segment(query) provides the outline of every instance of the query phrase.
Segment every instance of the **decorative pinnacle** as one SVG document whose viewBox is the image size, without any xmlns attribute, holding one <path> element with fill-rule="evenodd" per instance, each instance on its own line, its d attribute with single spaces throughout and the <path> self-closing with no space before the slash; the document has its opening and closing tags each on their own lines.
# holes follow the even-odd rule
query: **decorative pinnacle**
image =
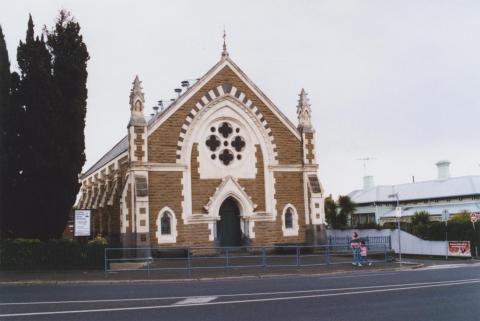
<svg viewBox="0 0 480 321">
<path fill-rule="evenodd" d="M 130 104 L 131 116 L 129 126 L 142 126 L 146 125 L 146 123 L 143 112 L 144 112 L 144 102 L 145 104 L 144 94 L 142 91 L 141 82 L 139 79 L 138 75 L 134 78 L 133 85 L 130 95 Z"/>
<path fill-rule="evenodd" d="M 144 95 L 142 91 L 141 82 L 139 79 L 138 75 L 137 74 L 134 80 L 133 85 L 133 86 L 131 90 L 130 97 L 130 102 L 131 106 L 134 102 L 134 99 L 137 97 L 141 99 L 142 103 L 144 103 Z"/>
<path fill-rule="evenodd" d="M 302 88 L 301 92 L 299 95 L 299 99 L 297 107 L 297 112 L 299 124 L 299 128 L 310 129 L 312 129 L 311 118 L 311 110 L 309 100 L 306 91 Z"/>
<path fill-rule="evenodd" d="M 224 25 L 223 38 L 223 50 L 221 55 L 223 59 L 224 58 L 225 58 L 229 56 L 229 54 L 227 50 L 226 41 L 226 32 L 225 27 Z"/>
</svg>

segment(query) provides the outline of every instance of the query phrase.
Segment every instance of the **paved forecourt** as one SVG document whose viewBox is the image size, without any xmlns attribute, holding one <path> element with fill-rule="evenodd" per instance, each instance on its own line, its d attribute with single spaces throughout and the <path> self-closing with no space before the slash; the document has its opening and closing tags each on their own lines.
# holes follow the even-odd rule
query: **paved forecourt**
<svg viewBox="0 0 480 321">
<path fill-rule="evenodd" d="M 325 276 L 254 278 L 249 279 L 125 284 L 34 286 L 0 286 L 0 318 L 16 320 L 205 320 L 224 320 L 229 318 L 237 320 L 399 320 L 478 320 L 480 310 L 477 301 L 480 296 L 480 265 L 448 265 L 441 269 L 425 269 L 391 272 L 361 272 Z"/>
</svg>

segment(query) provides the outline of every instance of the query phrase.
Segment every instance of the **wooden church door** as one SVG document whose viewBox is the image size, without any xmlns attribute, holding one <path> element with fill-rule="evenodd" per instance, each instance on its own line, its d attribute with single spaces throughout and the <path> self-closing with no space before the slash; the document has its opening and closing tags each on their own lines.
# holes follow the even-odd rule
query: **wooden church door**
<svg viewBox="0 0 480 321">
<path fill-rule="evenodd" d="M 238 207 L 235 201 L 231 198 L 227 198 L 221 205 L 219 214 L 221 219 L 217 224 L 217 235 L 219 239 L 219 245 L 228 247 L 239 246 L 241 245 L 242 234 L 240 224 L 240 212 Z"/>
</svg>

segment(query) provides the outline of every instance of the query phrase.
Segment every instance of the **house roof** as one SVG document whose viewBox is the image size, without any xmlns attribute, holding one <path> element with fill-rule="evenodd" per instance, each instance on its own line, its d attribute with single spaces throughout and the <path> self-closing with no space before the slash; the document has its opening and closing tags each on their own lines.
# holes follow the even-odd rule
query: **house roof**
<svg viewBox="0 0 480 321">
<path fill-rule="evenodd" d="M 413 183 L 394 185 L 382 185 L 373 187 L 368 189 L 356 190 L 348 194 L 353 202 L 360 204 L 364 203 L 387 202 L 395 202 L 394 198 L 388 196 L 397 192 L 400 201 L 434 199 L 472 195 L 480 195 L 480 176 L 463 176 L 439 180 L 433 180 Z"/>
<path fill-rule="evenodd" d="M 464 210 L 471 212 L 480 212 L 480 201 L 470 202 L 449 203 L 430 205 L 432 204 L 423 206 L 421 205 L 402 208 L 402 217 L 414 216 L 416 212 L 426 211 L 431 215 L 443 215 L 444 210 L 448 211 L 450 215 L 453 214 L 458 213 Z M 396 216 L 396 211 L 392 210 L 382 215 L 382 218 L 392 218 Z"/>
<path fill-rule="evenodd" d="M 266 103 L 280 118 L 286 126 L 296 137 L 300 139 L 299 132 L 295 126 L 269 99 L 246 75 L 227 55 L 217 63 L 204 75 L 195 83 L 184 92 L 163 111 L 153 116 L 148 122 L 148 128 L 153 131 L 161 124 L 163 120 L 167 119 L 179 108 L 197 91 L 202 88 L 208 80 L 225 66 L 229 66 L 243 78 L 251 87 Z M 110 150 L 83 174 L 81 175 L 81 179 L 84 179 L 96 172 L 122 154 L 128 152 L 128 140 L 126 135 Z"/>
</svg>

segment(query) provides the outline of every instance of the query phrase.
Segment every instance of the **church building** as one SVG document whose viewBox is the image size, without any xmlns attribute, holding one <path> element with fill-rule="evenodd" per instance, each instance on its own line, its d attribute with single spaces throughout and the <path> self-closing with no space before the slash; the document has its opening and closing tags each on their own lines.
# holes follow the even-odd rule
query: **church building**
<svg viewBox="0 0 480 321">
<path fill-rule="evenodd" d="M 224 246 L 292 244 L 315 243 L 324 231 L 325 222 L 323 189 L 317 176 L 318 166 L 315 156 L 315 131 L 311 121 L 311 107 L 305 91 L 301 90 L 297 106 L 298 122 L 295 126 L 230 58 L 224 43 L 221 58 L 206 74 L 193 84 L 185 88 L 169 106 L 153 115 L 147 122 L 145 115 L 145 101 L 140 79 L 136 76 L 130 95 L 130 116 L 126 136 L 87 171 L 81 175 L 81 194 L 76 209 L 92 209 L 93 232 L 125 247 L 175 247 L 194 246 L 211 247 Z"/>
</svg>

